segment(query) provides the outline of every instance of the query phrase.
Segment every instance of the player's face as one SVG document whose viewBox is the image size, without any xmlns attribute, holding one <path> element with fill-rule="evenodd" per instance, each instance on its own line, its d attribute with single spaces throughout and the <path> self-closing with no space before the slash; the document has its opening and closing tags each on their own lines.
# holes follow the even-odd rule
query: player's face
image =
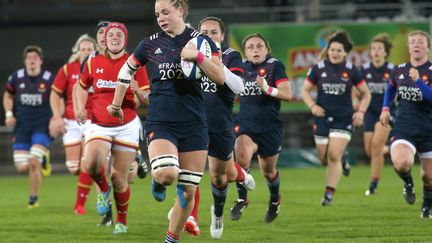
<svg viewBox="0 0 432 243">
<path fill-rule="evenodd" d="M 370 48 L 370 56 L 373 62 L 380 62 L 384 60 L 386 58 L 387 54 L 385 50 L 384 43 L 377 41 L 376 42 L 372 42 Z"/>
<path fill-rule="evenodd" d="M 183 20 L 183 16 L 184 12 L 182 8 L 181 7 L 177 8 L 171 5 L 170 1 L 166 0 L 157 0 L 155 3 L 155 13 L 157 20 L 158 24 L 163 31 L 167 33 L 175 33 L 177 29 L 180 25 L 179 25 Z"/>
<path fill-rule="evenodd" d="M 90 55 L 94 51 L 94 46 L 92 42 L 90 41 L 85 41 L 87 40 L 83 41 L 82 41 L 79 46 L 79 54 L 80 62 L 82 62 L 86 56 Z"/>
<path fill-rule="evenodd" d="M 329 59 L 330 62 L 334 64 L 340 63 L 343 62 L 347 54 L 344 49 L 342 44 L 338 42 L 332 42 L 329 47 L 327 52 Z"/>
<path fill-rule="evenodd" d="M 253 37 L 249 39 L 248 39 L 246 43 L 245 44 L 245 54 L 248 60 L 252 62 L 254 64 L 259 64 L 265 61 L 267 55 L 269 51 L 265 44 L 265 43 L 261 38 L 257 37 Z"/>
<path fill-rule="evenodd" d="M 203 22 L 200 28 L 200 32 L 205 35 L 209 36 L 213 41 L 219 43 L 220 45 L 224 38 L 224 34 L 222 33 L 218 22 L 212 20 L 208 20 L 208 21 Z"/>
<path fill-rule="evenodd" d="M 105 27 L 100 27 L 102 28 L 99 28 L 96 36 L 97 38 L 97 43 L 100 50 L 101 51 L 105 50 L 106 49 L 106 45 L 105 41 L 104 36 Z"/>
<path fill-rule="evenodd" d="M 106 42 L 108 50 L 113 53 L 117 53 L 124 49 L 125 43 L 125 36 L 123 31 L 118 28 L 110 28 L 107 34 Z"/>
<path fill-rule="evenodd" d="M 25 67 L 29 69 L 34 69 L 39 68 L 41 67 L 43 62 L 38 53 L 34 52 L 28 52 L 24 61 Z"/>
<path fill-rule="evenodd" d="M 408 46 L 410 57 L 416 60 L 420 60 L 426 57 L 429 51 L 429 48 L 427 42 L 427 38 L 424 36 L 420 34 L 415 34 L 417 35 L 410 36 L 408 39 Z"/>
</svg>

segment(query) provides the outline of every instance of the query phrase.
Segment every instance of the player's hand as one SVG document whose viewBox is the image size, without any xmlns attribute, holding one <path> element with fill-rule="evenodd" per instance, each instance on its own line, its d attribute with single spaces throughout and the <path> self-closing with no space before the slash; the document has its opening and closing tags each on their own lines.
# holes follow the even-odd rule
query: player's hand
<svg viewBox="0 0 432 243">
<path fill-rule="evenodd" d="M 133 92 L 134 91 L 135 93 L 140 91 L 139 90 L 138 84 L 136 80 L 132 78 L 130 82 L 130 86 Z"/>
<path fill-rule="evenodd" d="M 16 123 L 16 118 L 13 116 L 9 116 L 11 117 L 7 117 L 5 120 L 5 123 L 7 127 L 14 127 Z"/>
<path fill-rule="evenodd" d="M 258 75 L 257 74 L 256 81 L 257 85 L 263 90 L 263 87 L 266 83 L 267 85 L 268 87 L 267 81 L 263 78 L 265 77 L 262 77 Z"/>
<path fill-rule="evenodd" d="M 314 105 L 310 108 L 312 114 L 317 117 L 324 117 L 325 115 L 325 110 L 320 106 L 316 104 Z"/>
<path fill-rule="evenodd" d="M 410 78 L 411 76 L 412 81 L 416 82 L 419 78 L 419 73 L 417 69 L 415 68 L 410 68 L 409 73 Z"/>
<path fill-rule="evenodd" d="M 122 110 L 121 107 L 116 106 L 112 104 L 108 106 L 107 105 L 107 110 L 110 115 L 114 117 L 118 117 L 120 119 L 120 123 L 123 123 L 124 119 L 124 115 Z"/>
<path fill-rule="evenodd" d="M 181 55 L 182 60 L 187 61 L 191 61 L 191 62 L 195 61 L 195 60 L 197 56 L 199 51 L 198 51 L 196 46 L 192 43 L 187 43 L 185 47 L 183 48 L 180 57 Z"/>
<path fill-rule="evenodd" d="M 354 113 L 352 119 L 354 126 L 355 126 L 359 127 L 363 125 L 364 117 L 364 112 L 360 111 L 358 111 Z"/>
<path fill-rule="evenodd" d="M 65 123 L 62 117 L 54 117 L 54 116 L 50 119 L 49 126 L 49 133 L 52 138 L 55 138 L 67 132 L 66 128 Z"/>
<path fill-rule="evenodd" d="M 382 111 L 380 117 L 380 122 L 384 127 L 388 127 L 390 118 L 390 112 L 388 111 Z"/>
<path fill-rule="evenodd" d="M 85 109 L 78 109 L 75 113 L 75 118 L 78 124 L 81 125 L 85 124 L 87 119 L 87 114 Z"/>
</svg>

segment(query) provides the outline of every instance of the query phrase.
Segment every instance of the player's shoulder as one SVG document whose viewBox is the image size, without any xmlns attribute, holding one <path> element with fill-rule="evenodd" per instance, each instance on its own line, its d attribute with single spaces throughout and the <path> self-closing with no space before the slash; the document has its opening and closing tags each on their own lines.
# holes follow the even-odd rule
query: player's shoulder
<svg viewBox="0 0 432 243">
<path fill-rule="evenodd" d="M 358 68 L 354 65 L 353 64 L 353 63 L 349 61 L 345 61 L 345 66 L 344 64 L 345 68 L 346 68 L 350 70 L 354 70 Z"/>
<path fill-rule="evenodd" d="M 222 54 L 224 55 L 222 56 L 238 56 L 236 55 L 240 56 L 240 53 L 236 50 L 230 47 L 228 47 L 228 48 L 224 50 Z"/>
<path fill-rule="evenodd" d="M 389 64 L 388 62 L 386 67 L 388 68 L 386 69 L 393 70 L 395 66 L 394 64 L 389 62 Z"/>
<path fill-rule="evenodd" d="M 47 81 L 51 80 L 52 78 L 53 80 L 53 75 L 51 71 L 44 69 L 46 70 L 42 70 L 42 79 L 46 80 Z"/>
<path fill-rule="evenodd" d="M 367 62 L 365 63 L 360 67 L 364 70 L 366 70 L 371 68 L 371 63 L 369 62 Z"/>
</svg>

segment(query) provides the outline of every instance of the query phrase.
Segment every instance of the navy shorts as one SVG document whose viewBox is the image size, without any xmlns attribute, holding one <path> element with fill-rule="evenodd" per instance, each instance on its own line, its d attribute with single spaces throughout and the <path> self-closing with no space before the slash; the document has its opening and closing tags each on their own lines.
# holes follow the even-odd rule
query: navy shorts
<svg viewBox="0 0 432 243">
<path fill-rule="evenodd" d="M 280 153 L 283 139 L 283 128 L 278 128 L 268 131 L 261 133 L 254 133 L 248 130 L 242 130 L 241 126 L 236 126 L 234 130 L 236 137 L 243 135 L 248 135 L 258 147 L 257 154 L 263 157 L 269 157 Z"/>
<path fill-rule="evenodd" d="M 333 117 L 314 117 L 315 122 L 314 127 L 314 134 L 317 136 L 324 137 L 328 137 L 331 130 L 332 131 L 337 130 L 341 130 L 346 131 L 352 134 L 353 130 L 352 119 L 352 117 L 337 117 L 339 118 Z"/>
<path fill-rule="evenodd" d="M 412 144 L 417 150 L 418 152 L 423 153 L 432 152 L 432 136 L 421 136 L 423 137 L 417 136 L 411 136 L 407 135 L 402 132 L 398 131 L 394 131 L 391 137 L 391 142 L 393 142 L 397 140 L 405 140 Z"/>
<path fill-rule="evenodd" d="M 147 139 L 147 146 L 154 140 L 159 139 L 164 139 L 168 140 L 172 143 L 177 147 L 178 152 L 186 152 L 202 150 L 208 150 L 208 130 L 207 126 L 205 122 L 195 122 L 187 124 L 171 123 L 154 123 L 147 121 L 146 124 L 145 131 Z"/>
<path fill-rule="evenodd" d="M 45 148 L 49 148 L 52 142 L 52 138 L 50 137 L 48 133 L 37 132 L 27 131 L 14 131 L 13 144 L 13 150 L 25 150 L 29 151 L 32 146 L 36 144 L 44 146 Z"/>
<path fill-rule="evenodd" d="M 380 113 L 378 113 L 371 111 L 369 111 L 365 113 L 364 118 L 364 129 L 363 127 L 364 132 L 373 132 L 374 130 L 375 123 L 379 121 Z"/>
<path fill-rule="evenodd" d="M 214 157 L 215 157 L 221 160 L 227 161 L 231 158 L 234 147 L 235 141 L 235 136 L 233 131 L 229 130 L 228 131 L 216 133 L 209 133 L 209 140 L 208 155 Z"/>
</svg>

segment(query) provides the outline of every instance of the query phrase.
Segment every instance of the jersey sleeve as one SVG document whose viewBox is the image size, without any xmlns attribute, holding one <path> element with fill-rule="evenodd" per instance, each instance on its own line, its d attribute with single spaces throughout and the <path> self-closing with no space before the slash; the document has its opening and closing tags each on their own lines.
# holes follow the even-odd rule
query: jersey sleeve
<svg viewBox="0 0 432 243">
<path fill-rule="evenodd" d="M 137 46 L 134 51 L 132 55 L 132 56 L 137 63 L 141 66 L 145 65 L 147 63 L 147 59 L 145 49 L 145 40 L 142 40 Z"/>
<path fill-rule="evenodd" d="M 88 59 L 84 66 L 81 74 L 79 83 L 81 87 L 87 90 L 88 89 L 92 86 L 93 80 L 91 74 L 91 66 L 93 58 L 89 58 L 91 59 Z"/>
<path fill-rule="evenodd" d="M 276 88 L 280 83 L 289 81 L 289 80 L 286 74 L 285 67 L 280 61 L 278 61 L 275 63 L 274 70 L 274 81 Z"/>
<path fill-rule="evenodd" d="M 317 85 L 318 81 L 317 70 L 317 65 L 313 65 L 308 71 L 306 77 L 306 81 L 313 85 Z"/>
<path fill-rule="evenodd" d="M 230 59 L 228 60 L 230 60 L 227 64 L 227 68 L 232 72 L 243 77 L 245 72 L 245 66 L 239 53 L 235 51 L 234 51 L 230 53 L 229 52 Z"/>
<path fill-rule="evenodd" d="M 17 75 L 13 74 L 9 76 L 6 84 L 6 91 L 11 94 L 15 94 L 16 86 L 16 76 Z"/>
<path fill-rule="evenodd" d="M 134 79 L 137 81 L 138 85 L 138 87 L 142 90 L 148 90 L 150 89 L 149 80 L 147 73 L 146 68 L 147 67 L 143 66 L 134 74 Z"/>
<path fill-rule="evenodd" d="M 64 65 L 59 69 L 55 78 L 52 86 L 52 90 L 53 90 L 60 94 L 64 93 L 67 87 L 67 65 Z"/>
<path fill-rule="evenodd" d="M 394 86 L 392 87 L 396 87 L 397 86 L 396 71 L 394 68 L 391 72 L 389 81 L 389 85 Z"/>
<path fill-rule="evenodd" d="M 361 71 L 357 68 L 358 67 L 353 66 L 353 70 L 352 71 L 353 75 L 352 80 L 353 84 L 357 87 L 363 84 L 364 82 L 365 84 L 365 79 L 363 79 Z"/>
</svg>

